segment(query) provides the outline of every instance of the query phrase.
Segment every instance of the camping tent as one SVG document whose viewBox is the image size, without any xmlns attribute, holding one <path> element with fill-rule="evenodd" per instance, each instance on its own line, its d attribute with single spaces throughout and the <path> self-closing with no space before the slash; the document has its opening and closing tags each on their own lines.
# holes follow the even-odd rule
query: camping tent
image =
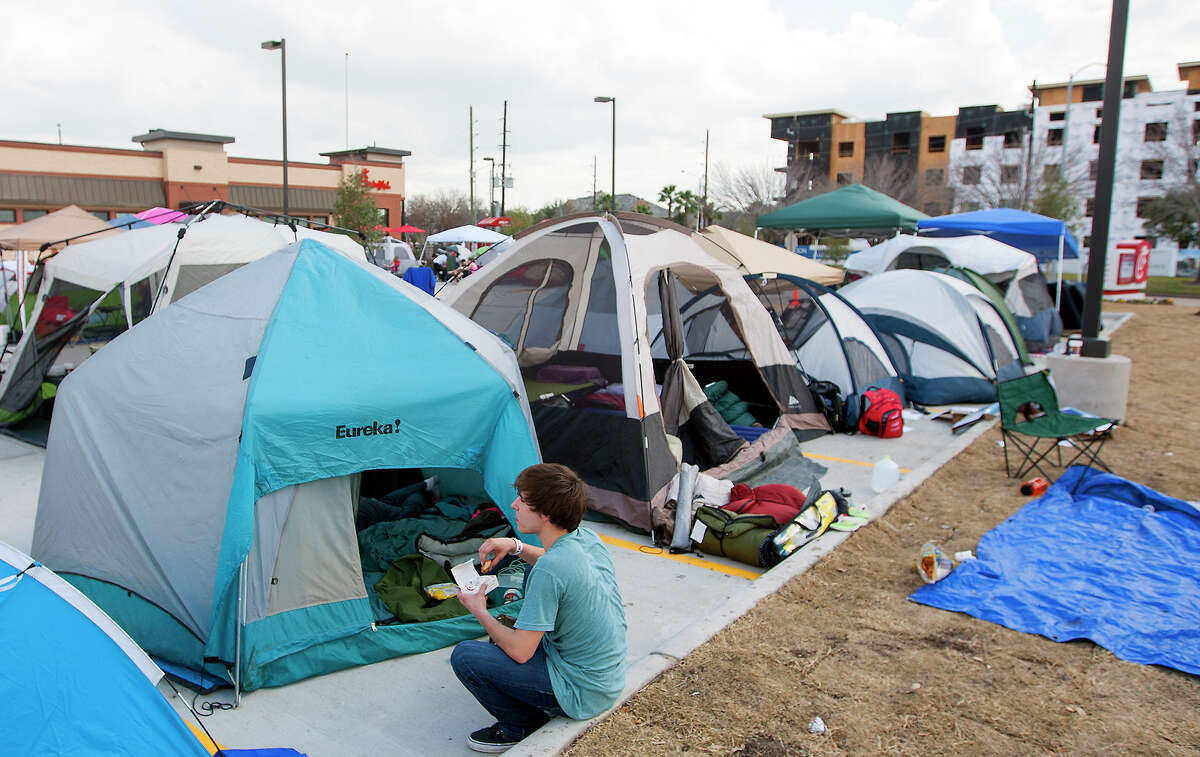
<svg viewBox="0 0 1200 757">
<path fill-rule="evenodd" d="M 683 460 L 727 478 L 740 477 L 761 462 L 760 453 L 778 452 L 793 439 L 792 428 L 819 434 L 829 429 L 770 319 L 737 272 L 704 253 L 684 227 L 639 214 L 602 215 L 582 214 L 551 219 L 521 233 L 501 257 L 463 281 L 444 301 L 512 344 L 525 374 L 544 459 L 573 466 L 590 486 L 593 508 L 664 538 L 674 521 L 663 508 L 668 485 Z M 679 307 L 698 293 L 712 289 L 722 305 L 715 311 L 741 340 L 737 353 L 708 354 L 696 349 L 694 338 L 705 339 L 704 329 L 684 331 Z M 721 381 L 747 404 L 763 428 L 772 429 L 747 446 L 707 400 L 701 386 Z M 651 337 L 664 333 L 651 350 Z"/>
<path fill-rule="evenodd" d="M 389 657 L 432 649 L 482 633 L 471 617 L 376 627 L 355 530 L 356 495 L 363 471 L 418 470 L 443 474 L 443 496 L 452 473 L 473 493 L 495 501 L 510 521 L 516 474 L 539 458 L 514 356 L 494 336 L 388 273 L 307 239 L 224 276 L 150 317 L 68 375 L 60 387 L 44 465 L 32 552 L 94 599 L 152 654 L 168 661 L 234 679 L 245 691 Z"/>
<path fill-rule="evenodd" d="M 106 222 L 74 205 L 70 205 L 58 210 L 24 223 L 0 230 L 0 247 L 7 249 L 38 251 L 45 243 L 55 247 L 61 247 L 60 242 L 85 235 L 87 241 L 122 233 L 121 229 L 113 228 Z"/>
<path fill-rule="evenodd" d="M 810 198 L 759 217 L 756 226 L 767 228 L 802 229 L 835 233 L 843 230 L 851 236 L 861 236 L 870 232 L 884 234 L 899 229 L 913 231 L 919 220 L 927 218 L 925 214 L 886 195 L 859 184 L 852 184 L 833 191 Z"/>
<path fill-rule="evenodd" d="M 493 244 L 506 240 L 508 236 L 498 232 L 472 225 L 466 225 L 446 230 L 430 235 L 425 239 L 426 243 L 472 243 Z"/>
<path fill-rule="evenodd" d="M 845 299 L 855 306 L 883 338 L 885 346 L 904 380 L 908 399 L 918 403 L 936 405 L 959 402 L 991 402 L 996 400 L 996 381 L 1022 375 L 1019 351 L 1006 324 L 989 299 L 977 289 L 958 279 L 940 273 L 911 270 L 893 270 L 853 282 L 840 290 Z"/>
<path fill-rule="evenodd" d="M 190 755 L 201 757 L 209 754 L 156 687 L 164 674 L 118 625 L 69 583 L 15 548 L 0 541 L 0 650 L 4 650 L 0 670 L 0 691 L 4 691 L 4 706 L 0 708 L 0 729 L 6 755 L 67 754 Z"/>
<path fill-rule="evenodd" d="M 1062 332 L 1061 320 L 1057 316 L 1056 309 L 1046 292 L 1046 283 L 1034 256 L 990 237 L 981 235 L 935 238 L 900 235 L 849 256 L 845 264 L 847 272 L 853 275 L 869 275 L 895 269 L 939 270 L 956 267 L 970 270 L 970 274 L 954 274 L 978 287 L 991 297 L 992 292 L 978 280 L 982 278 L 999 288 L 1001 301 L 1005 304 L 1019 327 L 1019 334 L 1040 350 L 1052 344 Z"/>
<path fill-rule="evenodd" d="M 713 225 L 692 235 L 705 251 L 721 262 L 734 267 L 744 276 L 771 273 L 784 274 L 806 279 L 827 285 L 841 284 L 845 273 L 840 269 L 822 264 L 784 249 L 722 227 Z"/>
<path fill-rule="evenodd" d="M 42 380 L 65 346 L 76 339 L 94 346 L 116 336 L 157 310 L 224 274 L 300 239 L 313 238 L 356 260 L 366 260 L 361 247 L 348 236 L 269 223 L 240 215 L 209 215 L 187 225 L 165 224 L 71 245 L 43 262 L 30 278 L 30 289 L 38 293 L 28 317 L 33 326 L 24 330 L 9 368 L 0 381 L 0 426 L 18 422 L 38 407 Z M 90 349 L 74 357 L 82 360 Z"/>
<path fill-rule="evenodd" d="M 1004 321 L 1015 345 L 1018 349 L 1019 357 L 1023 365 L 1032 365 L 1020 319 L 1016 317 L 1006 303 L 1004 293 L 987 278 L 971 269 L 959 266 L 951 266 L 937 271 L 961 280 L 972 286 L 985 296 Z M 1048 300 L 1043 287 L 1042 293 L 1044 299 Z M 1046 311 L 1047 315 L 1052 312 L 1052 307 Z"/>
<path fill-rule="evenodd" d="M 792 351 L 801 370 L 815 381 L 828 381 L 837 385 L 846 404 L 846 422 L 851 426 L 857 425 L 861 393 L 871 387 L 891 389 L 904 401 L 906 395 L 903 382 L 880 337 L 857 309 L 834 290 L 804 279 L 784 275 L 772 276 L 746 276 L 747 281 L 773 318 L 786 344 Z"/>
</svg>

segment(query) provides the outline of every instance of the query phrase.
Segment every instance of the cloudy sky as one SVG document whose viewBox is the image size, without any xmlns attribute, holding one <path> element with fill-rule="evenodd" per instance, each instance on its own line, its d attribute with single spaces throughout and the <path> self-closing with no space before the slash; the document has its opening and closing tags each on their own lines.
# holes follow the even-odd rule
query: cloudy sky
<svg viewBox="0 0 1200 757">
<path fill-rule="evenodd" d="M 230 155 L 277 159 L 280 151 L 279 55 L 259 49 L 261 40 L 287 37 L 290 159 L 325 163 L 318 153 L 347 147 L 347 93 L 350 145 L 410 149 L 408 195 L 468 189 L 468 106 L 474 106 L 479 197 L 487 196 L 487 156 L 499 158 L 502 105 L 508 99 L 509 161 L 516 182 L 507 202 L 530 207 L 591 193 L 595 157 L 600 189 L 609 186 L 611 106 L 592 103 L 595 95 L 616 96 L 616 190 L 653 198 L 664 184 L 697 188 L 703 174 L 705 129 L 711 133 L 710 165 L 770 167 L 784 164 L 784 144 L 770 139 L 765 113 L 836 108 L 861 119 L 881 118 L 886 112 L 922 109 L 935 115 L 953 114 L 959 106 L 995 103 L 1014 108 L 1026 99 L 1030 80 L 1063 81 L 1079 67 L 1106 60 L 1109 8 L 1097 0 L 934 0 L 827 3 L 762 0 L 667 2 L 357 2 L 169 2 L 67 0 L 53 3 L 21 3 L 5 9 L 6 43 L 0 46 L 6 92 L 3 139 L 54 142 L 61 122 L 63 143 L 133 148 L 130 137 L 153 127 L 234 136 Z M 1124 73 L 1149 75 L 1155 89 L 1179 89 L 1175 63 L 1200 59 L 1200 3 L 1190 0 L 1138 1 L 1131 7 Z M 1101 78 L 1103 66 L 1092 66 L 1078 78 Z"/>
</svg>

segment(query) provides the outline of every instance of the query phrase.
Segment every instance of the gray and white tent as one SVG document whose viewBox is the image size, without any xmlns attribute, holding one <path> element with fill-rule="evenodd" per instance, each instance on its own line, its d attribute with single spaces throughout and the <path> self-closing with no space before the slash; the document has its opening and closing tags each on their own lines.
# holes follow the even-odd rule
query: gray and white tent
<svg viewBox="0 0 1200 757">
<path fill-rule="evenodd" d="M 818 435 L 829 429 L 768 315 L 736 270 L 706 254 L 683 227 L 641 214 L 601 215 L 585 214 L 551 219 L 518 235 L 503 255 L 444 294 L 442 300 L 513 345 L 525 378 L 544 459 L 573 466 L 589 484 L 594 508 L 664 538 L 673 530 L 673 518 L 663 508 L 669 483 L 684 460 L 727 479 L 745 475 L 793 440 L 793 429 Z M 738 340 L 737 348 L 715 354 L 704 350 L 702 329 L 684 329 L 679 306 L 706 290 L 717 305 L 712 311 Z M 725 422 L 707 398 L 702 387 L 721 380 L 748 405 L 766 432 L 749 444 Z"/>
<path fill-rule="evenodd" d="M 997 382 L 1022 375 L 1021 355 L 1001 315 L 982 292 L 957 278 L 929 271 L 894 270 L 854 281 L 838 292 L 860 312 L 883 339 L 884 344 L 905 382 L 907 399 L 922 404 L 937 405 L 960 402 L 995 402 Z"/>
<path fill-rule="evenodd" d="M 16 346 L 10 365 L 0 382 L 0 425 L 17 423 L 36 407 L 43 379 L 60 356 L 73 368 L 110 340 L 174 301 L 225 274 L 302 239 L 314 239 L 355 260 L 365 261 L 364 249 L 349 236 L 262 221 L 244 216 L 215 214 L 199 217 L 186 224 L 169 223 L 137 229 L 93 241 L 69 245 L 39 266 L 32 276 L 29 289 L 36 293 L 27 328 Z"/>
<path fill-rule="evenodd" d="M 376 627 L 354 525 L 361 473 L 402 469 L 443 476 L 443 491 L 489 498 L 512 520 L 513 481 L 522 469 L 539 461 L 532 424 L 513 353 L 484 329 L 390 274 L 307 239 L 220 278 L 143 321 L 67 376 L 60 388 L 45 459 L 33 540 L 33 555 L 85 592 L 153 656 L 232 680 L 247 690 L 399 655 L 437 648 L 483 632 L 471 616 Z"/>
</svg>

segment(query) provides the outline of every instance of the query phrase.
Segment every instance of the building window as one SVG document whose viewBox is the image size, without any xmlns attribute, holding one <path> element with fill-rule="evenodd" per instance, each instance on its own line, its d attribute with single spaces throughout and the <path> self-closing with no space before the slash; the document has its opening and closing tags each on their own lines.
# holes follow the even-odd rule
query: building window
<svg viewBox="0 0 1200 757">
<path fill-rule="evenodd" d="M 1103 101 L 1103 84 L 1091 84 L 1085 85 L 1082 89 L 1082 101 L 1086 102 Z"/>
<path fill-rule="evenodd" d="M 1153 206 L 1156 201 L 1160 199 L 1159 197 L 1140 197 L 1137 199 L 1136 210 L 1136 216 L 1139 218 L 1148 218 L 1146 211 Z"/>
<path fill-rule="evenodd" d="M 968 185 L 977 185 L 981 183 L 981 166 L 965 166 L 962 170 L 962 183 Z"/>
<path fill-rule="evenodd" d="M 1141 162 L 1140 175 L 1140 180 L 1158 180 L 1163 178 L 1163 160 L 1144 160 Z"/>
<path fill-rule="evenodd" d="M 378 220 L 379 224 L 383 226 L 389 226 L 389 213 L 388 209 L 384 208 L 377 208 Z"/>
<path fill-rule="evenodd" d="M 982 150 L 983 146 L 985 130 L 981 127 L 975 127 L 966 129 L 966 150 Z"/>
<path fill-rule="evenodd" d="M 1122 95 L 1124 99 L 1127 99 L 1135 97 L 1137 90 L 1137 82 L 1124 82 L 1123 91 Z"/>
<path fill-rule="evenodd" d="M 1200 145 L 1200 118 L 1192 122 L 1192 134 L 1193 144 Z"/>
<path fill-rule="evenodd" d="M 1001 165 L 1001 184 L 1016 184 L 1019 180 L 1020 169 L 1018 165 Z"/>
<path fill-rule="evenodd" d="M 900 132 L 892 134 L 892 149 L 891 151 L 893 155 L 905 155 L 910 153 L 910 133 L 906 132 Z"/>
<path fill-rule="evenodd" d="M 1049 121 L 1065 121 L 1065 111 L 1061 111 L 1059 112 L 1053 112 L 1049 114 Z"/>
<path fill-rule="evenodd" d="M 22 212 L 22 222 L 27 222 L 34 219 L 47 215 L 49 211 L 42 209 L 24 209 Z"/>
<path fill-rule="evenodd" d="M 853 177 L 851 172 L 847 172 L 836 173 L 836 183 L 840 186 L 844 186 L 853 183 Z"/>
<path fill-rule="evenodd" d="M 7 223 L 9 224 L 16 223 L 16 209 L 6 208 L 4 209 L 0 209 L 0 223 Z"/>
<path fill-rule="evenodd" d="M 1061 170 L 1059 164 L 1045 164 L 1043 171 L 1043 181 L 1048 182 L 1058 181 L 1061 177 Z"/>
<path fill-rule="evenodd" d="M 946 142 L 946 135 L 937 135 L 928 137 L 928 152 L 933 153 L 945 152 Z"/>
<path fill-rule="evenodd" d="M 820 153 L 820 139 L 801 141 L 796 143 L 796 160 L 814 160 L 816 156 Z"/>
<path fill-rule="evenodd" d="M 1144 131 L 1144 142 L 1161 142 L 1166 140 L 1168 129 L 1168 122 L 1152 122 L 1145 124 Z"/>
<path fill-rule="evenodd" d="M 1082 244 L 1083 247 L 1090 250 L 1091 246 L 1091 241 L 1092 237 L 1089 235 L 1083 237 Z"/>
<path fill-rule="evenodd" d="M 854 154 L 854 143 L 851 141 L 840 141 L 838 147 L 839 157 L 852 157 Z"/>
<path fill-rule="evenodd" d="M 87 211 L 98 219 L 107 221 L 109 218 L 109 214 L 107 211 L 99 210 L 94 210 L 90 211 Z"/>
<path fill-rule="evenodd" d="M 943 211 L 942 206 L 938 203 L 935 202 L 925 203 L 924 211 L 927 215 L 934 216 L 942 215 Z"/>
<path fill-rule="evenodd" d="M 1063 128 L 1052 128 L 1047 131 L 1046 145 L 1050 146 L 1058 146 L 1063 144 Z"/>
<path fill-rule="evenodd" d="M 328 225 L 330 221 L 328 216 L 314 216 L 312 220 L 315 222 Z"/>
<path fill-rule="evenodd" d="M 945 181 L 945 172 L 943 168 L 932 168 L 925 171 L 925 183 L 928 185 L 942 185 Z"/>
<path fill-rule="evenodd" d="M 1020 132 L 1014 130 L 1004 132 L 1004 140 L 1003 145 L 1005 149 L 1017 148 L 1021 146 Z"/>
<path fill-rule="evenodd" d="M 1098 160 L 1093 160 L 1089 162 L 1089 170 L 1088 181 L 1096 181 L 1098 177 Z"/>
<path fill-rule="evenodd" d="M 1095 198 L 1087 198 L 1085 202 L 1085 217 L 1093 217 L 1095 208 Z"/>
<path fill-rule="evenodd" d="M 1093 140 L 1093 144 L 1099 144 L 1101 135 L 1101 127 L 1099 124 L 1094 127 Z"/>
<path fill-rule="evenodd" d="M 1200 100 L 1196 100 L 1198 101 L 1194 101 L 1194 111 L 1199 112 L 1200 112 Z"/>
</svg>

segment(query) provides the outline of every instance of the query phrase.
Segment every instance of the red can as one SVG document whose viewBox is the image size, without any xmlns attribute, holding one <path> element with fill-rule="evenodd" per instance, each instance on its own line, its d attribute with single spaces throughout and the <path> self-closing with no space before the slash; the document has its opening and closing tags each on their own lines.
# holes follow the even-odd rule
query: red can
<svg viewBox="0 0 1200 757">
<path fill-rule="evenodd" d="M 1020 490 L 1023 495 L 1041 495 L 1047 490 L 1049 483 L 1047 479 L 1043 477 L 1036 477 L 1021 484 Z"/>
</svg>

